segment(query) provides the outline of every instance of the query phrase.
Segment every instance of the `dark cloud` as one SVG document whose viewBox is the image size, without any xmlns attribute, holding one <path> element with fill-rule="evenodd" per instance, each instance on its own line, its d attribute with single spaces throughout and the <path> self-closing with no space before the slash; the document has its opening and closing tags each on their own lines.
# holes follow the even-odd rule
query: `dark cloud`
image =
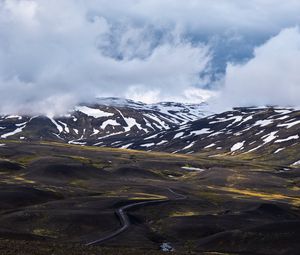
<svg viewBox="0 0 300 255">
<path fill-rule="evenodd" d="M 149 1 L 135 0 L 112 1 L 108 0 L 5 0 L 0 2 L 0 112 L 24 111 L 34 113 L 46 112 L 59 113 L 81 101 L 90 100 L 96 96 L 125 96 L 147 101 L 174 100 L 198 102 L 214 93 L 200 89 L 222 86 L 222 78 L 225 74 L 226 62 L 243 63 L 253 57 L 253 48 L 261 44 L 284 28 L 298 24 L 300 19 L 299 15 L 300 1 L 259 0 L 245 1 L 221 0 L 223 1 L 199 0 L 153 0 Z M 235 82 L 230 74 L 240 71 L 232 65 L 227 68 L 226 84 Z"/>
</svg>

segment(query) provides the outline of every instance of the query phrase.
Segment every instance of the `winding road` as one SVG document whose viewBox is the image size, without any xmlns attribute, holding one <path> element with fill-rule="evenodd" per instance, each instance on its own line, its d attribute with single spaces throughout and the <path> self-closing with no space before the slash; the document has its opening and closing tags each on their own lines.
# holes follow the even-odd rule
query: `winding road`
<svg viewBox="0 0 300 255">
<path fill-rule="evenodd" d="M 121 207 L 116 210 L 116 213 L 121 223 L 121 227 L 108 235 L 98 239 L 86 243 L 87 246 L 98 244 L 100 244 L 113 238 L 119 235 L 129 228 L 130 224 L 131 224 L 128 216 L 126 212 L 129 209 L 139 206 L 143 206 L 151 204 L 165 203 L 167 202 L 179 200 L 183 200 L 187 198 L 187 196 L 180 194 L 169 188 L 167 190 L 176 196 L 176 198 L 172 199 L 168 198 L 164 199 L 159 199 L 140 202 L 134 203 L 127 205 Z"/>
</svg>

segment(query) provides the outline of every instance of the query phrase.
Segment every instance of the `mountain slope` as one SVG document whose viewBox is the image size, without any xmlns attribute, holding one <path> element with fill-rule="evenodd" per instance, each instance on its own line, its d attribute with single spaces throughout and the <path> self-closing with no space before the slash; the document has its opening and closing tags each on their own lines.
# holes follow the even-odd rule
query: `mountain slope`
<svg viewBox="0 0 300 255">
<path fill-rule="evenodd" d="M 146 136 L 134 141 L 129 141 L 130 145 L 128 148 L 149 150 L 164 151 L 176 153 L 213 152 L 216 154 L 225 153 L 235 154 L 267 151 L 276 154 L 299 144 L 300 135 L 299 131 L 300 127 L 300 111 L 289 109 L 267 107 L 269 108 L 237 108 L 231 111 L 213 115 L 191 122 L 182 125 L 171 129 Z"/>
<path fill-rule="evenodd" d="M 104 98 L 93 104 L 84 104 L 77 106 L 65 116 L 53 118 L 48 116 L 0 116 L 0 139 L 12 139 L 30 141 L 46 140 L 74 144 L 133 149 L 151 151 L 160 151 L 185 154 L 194 153 L 207 153 L 211 155 L 220 155 L 225 154 L 236 155 L 248 153 L 252 153 L 277 156 L 281 155 L 288 158 L 291 164 L 297 164 L 300 158 L 296 152 L 300 144 L 300 111 L 289 108 L 268 107 L 258 108 L 236 108 L 231 111 L 208 116 L 208 106 L 204 104 L 194 105 L 188 105 L 170 102 L 149 105 L 134 101 L 114 98 Z"/>
<path fill-rule="evenodd" d="M 96 104 L 84 104 L 77 106 L 65 116 L 58 117 L 42 116 L 36 116 L 32 117 L 26 116 L 0 116 L 0 138 L 5 139 L 40 140 L 62 141 L 75 144 L 91 144 L 96 145 L 101 144 L 101 139 L 113 136 L 120 136 L 124 138 L 140 136 L 147 134 L 170 129 L 188 121 L 197 119 L 205 114 L 205 105 L 201 104 L 197 105 L 188 105 L 169 102 L 149 105 L 129 100 L 125 100 L 114 98 L 99 99 Z"/>
</svg>

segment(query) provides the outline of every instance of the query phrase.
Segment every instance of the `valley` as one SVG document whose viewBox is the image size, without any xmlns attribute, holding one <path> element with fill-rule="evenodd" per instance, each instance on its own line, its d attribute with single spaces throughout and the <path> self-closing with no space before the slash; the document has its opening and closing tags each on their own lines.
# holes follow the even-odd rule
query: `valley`
<svg viewBox="0 0 300 255">
<path fill-rule="evenodd" d="M 8 254 L 98 254 L 159 254 L 163 244 L 167 243 L 174 249 L 173 254 L 294 254 L 299 248 L 300 184 L 300 173 L 298 168 L 282 164 L 275 164 L 271 161 L 262 161 L 235 155 L 225 155 L 217 157 L 207 157 L 207 153 L 189 154 L 172 154 L 160 152 L 148 152 L 120 149 L 73 145 L 62 143 L 41 141 L 31 142 L 15 140 L 6 140 L 5 145 L 0 147 L 0 166 L 1 172 L 0 193 L 1 199 L 0 226 L 0 250 Z M 128 222 L 126 228 L 116 235 L 113 234 L 124 226 L 119 214 L 121 207 Z M 113 235 L 99 244 L 92 242 Z M 284 167 L 288 167 L 289 171 L 284 171 Z"/>
</svg>

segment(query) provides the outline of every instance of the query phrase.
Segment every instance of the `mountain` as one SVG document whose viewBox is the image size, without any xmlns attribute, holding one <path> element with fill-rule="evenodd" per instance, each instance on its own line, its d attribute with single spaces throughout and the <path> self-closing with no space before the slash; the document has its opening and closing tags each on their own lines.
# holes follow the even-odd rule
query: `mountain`
<svg viewBox="0 0 300 255">
<path fill-rule="evenodd" d="M 252 108 L 238 108 L 221 113 L 209 113 L 209 105 L 188 105 L 169 102 L 149 105 L 128 100 L 111 98 L 99 100 L 93 104 L 80 104 L 64 116 L 57 117 L 43 116 L 0 116 L 0 172 L 1 176 L 0 193 L 0 246 L 6 250 L 1 254 L 33 254 L 64 254 L 145 254 L 145 249 L 156 255 L 159 249 L 171 251 L 176 249 L 176 254 L 200 254 L 213 251 L 223 254 L 298 254 L 300 233 L 300 165 L 299 144 L 300 111 L 289 108 L 270 107 Z M 136 150 L 115 149 L 107 147 L 138 149 Z M 124 253 L 125 246 L 131 251 Z"/>
<path fill-rule="evenodd" d="M 103 98 L 92 104 L 82 104 L 76 107 L 64 116 L 57 117 L 41 116 L 15 116 L 9 115 L 0 117 L 0 138 L 5 139 L 18 139 L 28 141 L 36 141 L 40 140 L 55 141 L 74 144 L 122 148 L 151 151 L 158 151 L 187 154 L 194 153 L 207 153 L 211 155 L 220 155 L 225 154 L 234 155 L 252 153 L 275 155 L 283 155 L 299 145 L 300 111 L 291 108 L 269 107 L 253 108 L 237 108 L 223 113 L 213 114 L 209 111 L 209 106 L 205 104 L 187 104 L 168 102 L 153 104 L 146 104 L 129 100 L 114 98 Z M 298 156 L 296 154 L 290 161 L 296 160 Z"/>
<path fill-rule="evenodd" d="M 131 144 L 127 148 L 136 149 L 162 151 L 177 153 L 182 153 L 211 152 L 214 154 L 228 153 L 232 155 L 249 153 L 253 152 L 258 153 L 266 152 L 269 154 L 280 154 L 297 147 L 299 145 L 300 111 L 289 108 L 264 107 L 262 108 L 236 108 L 230 111 L 205 117 L 198 120 L 189 122 L 179 126 L 153 134 L 144 136 L 136 140 L 126 141 Z"/>
<path fill-rule="evenodd" d="M 65 116 L 56 117 L 44 116 L 26 116 L 12 115 L 0 116 L 0 137 L 3 139 L 18 139 L 30 141 L 40 140 L 61 141 L 73 144 L 77 144 L 102 145 L 102 139 L 110 137 L 122 137 L 122 139 L 142 136 L 148 134 L 162 131 L 177 127 L 180 125 L 189 121 L 195 120 L 208 114 L 206 104 L 185 104 L 169 102 L 165 102 L 156 104 L 146 104 L 130 100 L 114 98 L 100 98 L 96 103 L 90 104 L 82 104 L 69 111 Z M 104 144 L 109 146 L 112 144 Z"/>
</svg>

